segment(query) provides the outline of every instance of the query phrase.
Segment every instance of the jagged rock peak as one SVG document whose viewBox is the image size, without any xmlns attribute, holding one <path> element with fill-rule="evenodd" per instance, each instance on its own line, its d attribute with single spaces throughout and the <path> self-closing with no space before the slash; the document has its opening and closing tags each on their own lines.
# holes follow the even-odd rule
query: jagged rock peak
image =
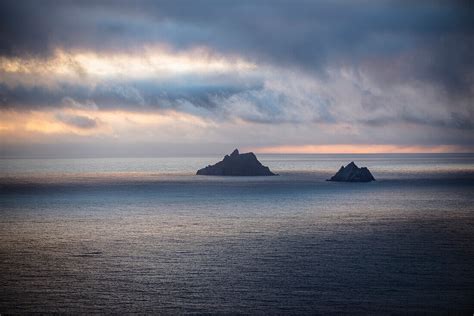
<svg viewBox="0 0 474 316">
<path fill-rule="evenodd" d="M 359 168 L 353 161 L 346 166 L 347 167 L 342 166 L 336 174 L 327 181 L 351 182 L 366 182 L 375 181 L 375 179 L 369 170 L 365 167 Z"/>
<path fill-rule="evenodd" d="M 213 165 L 210 165 L 197 171 L 197 175 L 208 175 L 231 176 L 270 176 L 275 175 L 268 167 L 264 166 L 259 162 L 254 153 L 251 152 L 240 154 L 237 148 L 230 155 L 226 155 L 223 160 Z"/>
</svg>

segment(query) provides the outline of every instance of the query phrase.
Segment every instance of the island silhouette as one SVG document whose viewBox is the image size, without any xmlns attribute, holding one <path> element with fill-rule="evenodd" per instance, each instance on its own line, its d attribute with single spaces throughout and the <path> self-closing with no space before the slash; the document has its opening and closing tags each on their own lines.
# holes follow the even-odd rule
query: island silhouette
<svg viewBox="0 0 474 316">
<path fill-rule="evenodd" d="M 276 174 L 271 171 L 268 167 L 262 165 L 258 160 L 256 156 L 253 152 L 245 153 L 240 154 L 237 148 L 230 155 L 226 155 L 222 161 L 220 161 L 213 165 L 209 165 L 206 167 L 198 170 L 196 174 L 198 175 L 219 176 L 275 176 Z"/>
<path fill-rule="evenodd" d="M 277 175 L 270 170 L 269 167 L 262 165 L 253 152 L 244 153 L 240 154 L 238 149 L 235 149 L 230 155 L 226 155 L 222 160 L 213 165 L 209 165 L 197 171 L 195 175 L 218 176 L 273 176 Z M 375 181 L 375 179 L 367 167 L 363 167 L 359 168 L 352 160 L 346 167 L 342 166 L 336 174 L 326 181 L 343 182 L 368 182 Z"/>
<path fill-rule="evenodd" d="M 375 179 L 371 173 L 368 168 L 364 167 L 359 168 L 353 161 L 346 166 L 347 167 L 342 166 L 339 170 L 334 176 L 326 181 L 347 182 L 368 182 L 375 181 Z"/>
</svg>

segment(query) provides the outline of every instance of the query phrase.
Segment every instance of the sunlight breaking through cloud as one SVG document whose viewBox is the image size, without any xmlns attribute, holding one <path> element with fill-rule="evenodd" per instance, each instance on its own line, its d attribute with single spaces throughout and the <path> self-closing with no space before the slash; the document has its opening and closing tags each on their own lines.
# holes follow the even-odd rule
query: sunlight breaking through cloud
<svg viewBox="0 0 474 316">
<path fill-rule="evenodd" d="M 248 71 L 255 69 L 256 65 L 241 58 L 221 56 L 204 47 L 199 47 L 185 51 L 174 52 L 167 48 L 158 46 L 159 47 L 149 47 L 133 54 L 120 52 L 107 54 L 88 51 L 69 52 L 58 49 L 53 56 L 44 58 L 26 57 L 0 57 L 0 71 L 7 73 L 72 77 L 76 76 L 80 77 L 85 76 L 89 77 L 108 78 L 124 77 L 137 79 L 141 78 L 160 77 L 174 75 L 196 73 L 203 74 Z"/>
</svg>

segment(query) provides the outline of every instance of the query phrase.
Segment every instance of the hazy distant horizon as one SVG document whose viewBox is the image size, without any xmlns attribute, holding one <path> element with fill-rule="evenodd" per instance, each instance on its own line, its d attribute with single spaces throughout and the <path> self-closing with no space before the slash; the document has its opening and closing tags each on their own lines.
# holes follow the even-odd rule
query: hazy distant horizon
<svg viewBox="0 0 474 316">
<path fill-rule="evenodd" d="M 0 147 L 0 158 L 120 158 L 175 157 L 198 156 L 216 156 L 230 154 L 233 150 L 237 148 L 242 152 L 247 152 L 251 151 L 259 155 L 277 154 L 286 155 L 371 155 L 432 154 L 473 154 L 474 150 L 469 150 L 468 148 L 427 147 L 400 146 L 399 148 L 391 148 L 391 151 L 381 152 L 374 151 L 376 147 L 369 151 L 358 151 L 354 152 L 348 151 L 330 151 L 331 148 L 324 148 L 325 151 L 320 152 L 316 151 L 274 151 L 265 147 L 239 146 L 233 146 L 226 144 L 213 144 L 207 146 L 192 144 L 169 144 L 163 145 L 150 143 L 146 145 L 141 145 L 131 144 L 124 148 L 123 146 L 116 147 L 105 144 L 98 146 L 88 146 L 84 147 L 71 144 L 62 146 L 55 144 L 38 144 L 34 146 L 23 147 L 21 146 L 4 146 Z M 380 148 L 387 147 L 382 145 Z"/>
</svg>

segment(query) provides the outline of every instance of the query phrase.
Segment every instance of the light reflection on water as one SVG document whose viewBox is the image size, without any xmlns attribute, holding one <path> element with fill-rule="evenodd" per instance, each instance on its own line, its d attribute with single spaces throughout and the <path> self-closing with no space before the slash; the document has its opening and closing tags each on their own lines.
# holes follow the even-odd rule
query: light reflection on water
<svg viewBox="0 0 474 316">
<path fill-rule="evenodd" d="M 276 172 L 319 172 L 334 173 L 342 165 L 346 165 L 349 161 L 354 161 L 360 166 L 369 166 L 374 172 L 404 174 L 416 172 L 432 173 L 436 172 L 467 171 L 474 172 L 474 154 L 413 154 L 329 155 L 280 155 L 262 154 L 257 157 L 266 165 Z M 6 176 L 44 174 L 51 174 L 118 173 L 190 175 L 194 175 L 197 169 L 222 159 L 222 156 L 210 156 L 206 157 L 182 157 L 160 158 L 93 158 L 71 159 L 0 159 L 0 175 Z"/>
<path fill-rule="evenodd" d="M 433 155 L 425 157 L 401 156 L 263 156 L 261 161 L 282 175 L 278 177 L 246 178 L 200 177 L 191 175 L 197 168 L 212 162 L 218 158 L 153 159 L 69 160 L 1 161 L 2 178 L 0 189 L 0 312 L 94 312 L 243 313 L 309 313 L 472 312 L 474 292 L 474 195 L 473 157 L 468 155 L 450 157 Z M 378 181 L 366 184 L 334 183 L 324 181 L 334 170 L 351 160 L 370 167 Z"/>
</svg>

